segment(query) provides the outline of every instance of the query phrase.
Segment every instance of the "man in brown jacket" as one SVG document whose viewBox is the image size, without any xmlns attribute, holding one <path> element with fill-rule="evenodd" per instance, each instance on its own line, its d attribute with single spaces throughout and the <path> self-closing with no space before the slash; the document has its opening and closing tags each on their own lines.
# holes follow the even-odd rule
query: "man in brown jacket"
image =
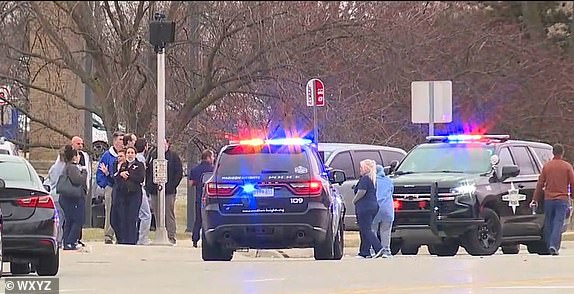
<svg viewBox="0 0 574 294">
<path fill-rule="evenodd" d="M 561 144 L 555 144 L 553 147 L 554 158 L 545 164 L 539 177 L 537 185 L 531 205 L 538 205 L 538 202 L 544 199 L 544 214 L 545 218 L 544 227 L 544 238 L 548 246 L 550 254 L 557 255 L 560 248 L 561 238 L 561 230 L 570 205 L 569 196 L 570 198 L 570 190 L 574 183 L 574 170 L 571 164 L 562 159 L 565 150 Z"/>
</svg>

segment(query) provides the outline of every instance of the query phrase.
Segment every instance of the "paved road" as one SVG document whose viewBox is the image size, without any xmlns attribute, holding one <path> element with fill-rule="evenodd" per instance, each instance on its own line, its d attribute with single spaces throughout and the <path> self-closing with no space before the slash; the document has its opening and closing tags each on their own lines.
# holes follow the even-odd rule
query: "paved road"
<svg viewBox="0 0 574 294">
<path fill-rule="evenodd" d="M 61 259 L 60 284 L 63 293 L 218 293 L 249 294 L 300 293 L 317 294 L 362 293 L 486 293 L 490 294 L 507 293 L 574 293 L 574 242 L 565 242 L 560 256 L 545 256 L 529 255 L 524 248 L 519 255 L 497 255 L 483 258 L 467 256 L 462 249 L 456 257 L 434 257 L 422 250 L 418 256 L 396 256 L 391 259 L 359 260 L 354 258 L 357 248 L 347 248 L 347 254 L 342 261 L 327 261 L 317 262 L 311 259 L 312 251 L 304 250 L 269 251 L 236 253 L 233 262 L 202 262 L 199 249 L 191 248 L 189 242 L 181 241 L 176 247 L 132 246 L 107 245 L 92 242 L 84 252 L 63 252 Z M 3 281 L 0 289 L 4 289 Z"/>
</svg>

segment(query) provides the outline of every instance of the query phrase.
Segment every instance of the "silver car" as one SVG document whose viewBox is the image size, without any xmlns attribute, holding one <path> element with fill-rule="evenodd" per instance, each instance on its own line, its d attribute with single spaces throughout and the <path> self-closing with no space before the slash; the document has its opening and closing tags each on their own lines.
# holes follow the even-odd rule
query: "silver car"
<svg viewBox="0 0 574 294">
<path fill-rule="evenodd" d="M 342 185 L 338 186 L 339 192 L 342 194 L 346 209 L 345 216 L 345 230 L 358 230 L 358 225 L 356 220 L 355 209 L 352 200 L 354 196 L 354 188 L 357 183 L 360 176 L 359 167 L 360 160 L 369 159 L 375 160 L 378 164 L 386 167 L 390 165 L 392 161 L 396 161 L 400 162 L 406 155 L 406 151 L 402 149 L 394 147 L 375 145 L 340 143 L 318 143 L 318 150 L 324 161 L 326 166 L 344 171 L 346 176 L 346 180 Z"/>
</svg>

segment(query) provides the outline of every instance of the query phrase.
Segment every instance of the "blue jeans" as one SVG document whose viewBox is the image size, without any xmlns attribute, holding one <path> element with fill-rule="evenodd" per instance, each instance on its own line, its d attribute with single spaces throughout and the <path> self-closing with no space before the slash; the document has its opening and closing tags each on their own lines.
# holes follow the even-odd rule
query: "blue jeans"
<svg viewBox="0 0 574 294">
<path fill-rule="evenodd" d="M 544 213 L 545 217 L 544 228 L 544 237 L 547 244 L 548 248 L 553 247 L 557 250 L 559 250 L 561 241 L 562 233 L 561 231 L 566 217 L 569 206 L 569 200 L 545 200 L 544 205 Z"/>
<path fill-rule="evenodd" d="M 359 255 L 364 257 L 371 256 L 370 252 L 371 246 L 375 252 L 379 252 L 382 248 L 381 243 L 378 239 L 376 235 L 372 230 L 373 220 L 378 211 L 378 206 L 372 207 L 361 205 L 356 205 L 356 215 L 360 233 L 360 244 Z"/>
<path fill-rule="evenodd" d="M 72 246 L 72 247 L 76 245 L 79 239 L 82 228 L 85 221 L 85 203 L 84 198 L 80 198 L 60 197 L 59 202 L 64 212 L 65 218 L 63 232 L 63 241 L 64 245 Z"/>
</svg>

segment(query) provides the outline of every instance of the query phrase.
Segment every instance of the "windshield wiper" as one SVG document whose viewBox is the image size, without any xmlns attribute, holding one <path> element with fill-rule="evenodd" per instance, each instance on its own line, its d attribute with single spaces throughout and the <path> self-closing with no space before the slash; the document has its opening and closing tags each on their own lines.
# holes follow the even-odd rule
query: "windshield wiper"
<svg viewBox="0 0 574 294">
<path fill-rule="evenodd" d="M 288 171 L 284 170 L 261 170 L 261 174 L 274 174 L 285 173 L 289 173 Z"/>
<path fill-rule="evenodd" d="M 443 170 L 441 171 L 432 171 L 428 173 L 466 173 L 462 171 Z"/>
</svg>

